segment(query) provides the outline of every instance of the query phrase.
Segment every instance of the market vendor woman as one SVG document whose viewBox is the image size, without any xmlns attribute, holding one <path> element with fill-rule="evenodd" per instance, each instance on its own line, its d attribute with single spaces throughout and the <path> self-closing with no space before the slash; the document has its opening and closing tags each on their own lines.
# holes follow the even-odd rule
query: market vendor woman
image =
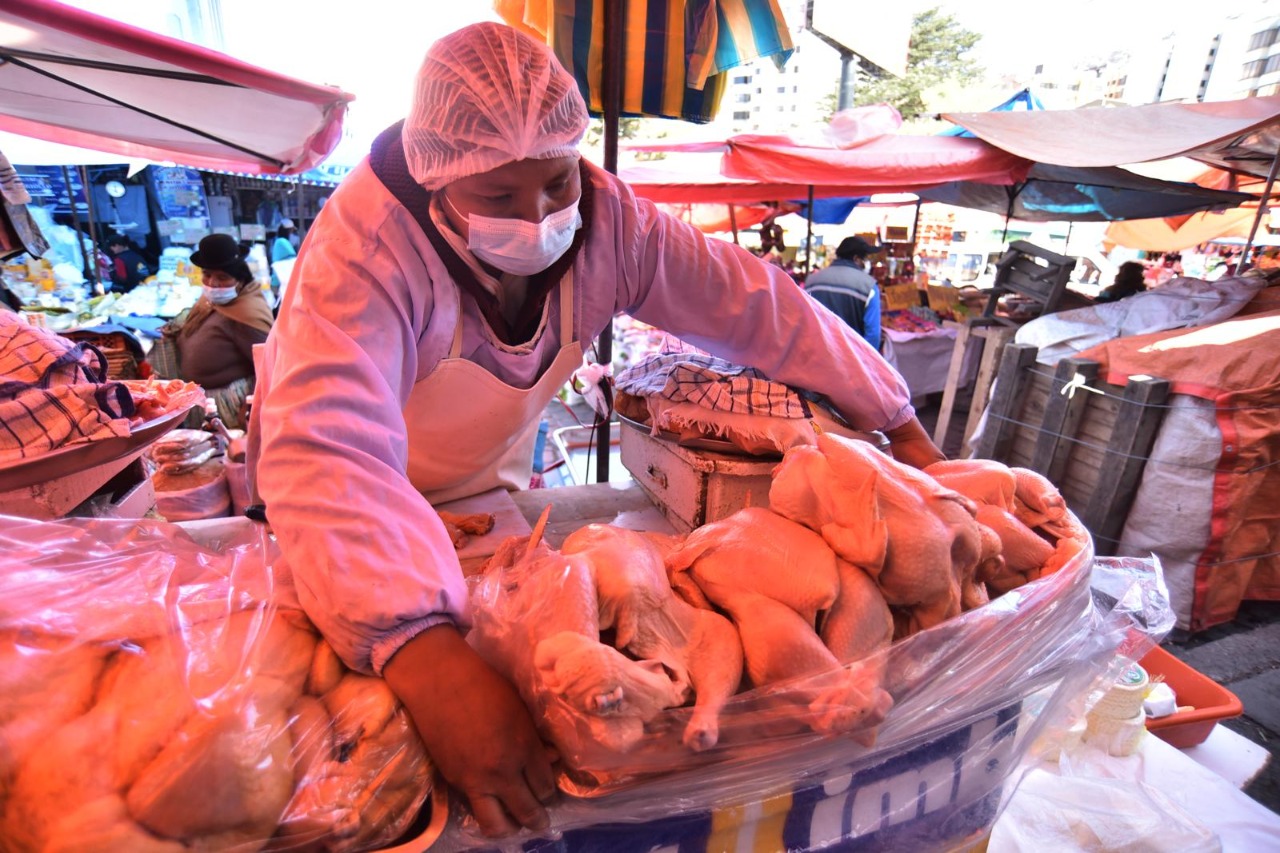
<svg viewBox="0 0 1280 853">
<path fill-rule="evenodd" d="M 758 368 L 773 380 L 825 394 L 857 429 L 886 431 L 899 458 L 919 468 L 942 457 L 914 416 L 905 382 L 853 331 L 796 287 L 783 271 L 662 213 L 577 153 L 589 118 L 575 82 L 546 47 L 504 25 L 469 26 L 434 43 L 420 69 L 410 115 L 377 139 L 370 156 L 338 187 L 310 231 L 267 350 L 268 369 L 257 397 L 261 422 L 257 483 L 305 609 L 345 662 L 360 672 L 381 674 L 407 707 L 441 774 L 466 796 L 482 829 L 493 835 L 543 825 L 555 789 L 549 757 L 517 692 L 466 644 L 467 591 L 453 545 L 432 505 L 492 489 L 527 487 L 540 414 L 614 315 L 623 311 L 726 359 Z"/>
<path fill-rule="evenodd" d="M 161 349 L 170 356 L 165 358 L 154 350 L 150 360 L 157 375 L 167 378 L 180 378 L 200 385 L 214 402 L 219 416 L 229 428 L 243 428 L 240 415 L 247 397 L 256 387 L 252 347 L 265 342 L 273 322 L 273 315 L 245 259 L 247 254 L 233 237 L 223 234 L 213 234 L 202 238 L 190 261 L 201 270 L 202 295 L 186 315 L 165 326 L 162 331 L 170 345 Z"/>
</svg>

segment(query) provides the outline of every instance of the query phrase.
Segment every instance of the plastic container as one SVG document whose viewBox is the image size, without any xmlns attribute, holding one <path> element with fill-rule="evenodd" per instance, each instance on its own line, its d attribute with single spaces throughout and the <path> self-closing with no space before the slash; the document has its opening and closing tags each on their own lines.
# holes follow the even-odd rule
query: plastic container
<svg viewBox="0 0 1280 853">
<path fill-rule="evenodd" d="M 1159 647 L 1154 647 L 1140 662 L 1153 679 L 1160 675 L 1173 690 L 1179 706 L 1192 706 L 1193 710 L 1181 711 L 1169 716 L 1147 720 L 1146 725 L 1148 730 L 1166 742 L 1178 748 L 1192 747 L 1205 741 L 1219 720 L 1240 716 L 1243 712 L 1243 704 L 1232 692 Z"/>
</svg>

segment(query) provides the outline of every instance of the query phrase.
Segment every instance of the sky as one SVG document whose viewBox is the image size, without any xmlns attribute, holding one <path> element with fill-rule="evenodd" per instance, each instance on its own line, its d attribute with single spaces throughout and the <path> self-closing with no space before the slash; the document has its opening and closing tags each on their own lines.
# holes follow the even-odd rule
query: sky
<svg viewBox="0 0 1280 853">
<path fill-rule="evenodd" d="M 984 36 L 975 50 L 975 57 L 991 71 L 1018 73 L 1038 63 L 1100 58 L 1144 40 L 1155 40 L 1179 28 L 1211 28 L 1227 15 L 1280 9 L 1277 0 L 1025 0 L 1017 4 L 990 0 L 940 0 L 916 4 L 918 9 L 937 7 L 950 14 L 964 27 Z"/>
<path fill-rule="evenodd" d="M 472 22 L 497 19 L 490 0 L 315 0 L 305 5 L 292 0 L 219 0 L 224 22 L 224 51 L 245 61 L 312 82 L 335 85 L 356 95 L 346 122 L 348 139 L 333 159 L 354 162 L 380 130 L 405 115 L 419 62 L 429 45 L 440 36 Z M 937 6 L 953 15 L 962 26 L 984 35 L 974 55 L 990 72 L 1025 73 L 1038 62 L 1103 57 L 1140 39 L 1157 38 L 1176 26 L 1207 26 L 1241 8 L 1257 11 L 1280 7 L 1280 0 L 1022 0 L 1018 5 L 982 0 L 915 0 L 917 10 Z M 152 28 L 178 0 L 67 0 L 71 5 Z"/>
</svg>

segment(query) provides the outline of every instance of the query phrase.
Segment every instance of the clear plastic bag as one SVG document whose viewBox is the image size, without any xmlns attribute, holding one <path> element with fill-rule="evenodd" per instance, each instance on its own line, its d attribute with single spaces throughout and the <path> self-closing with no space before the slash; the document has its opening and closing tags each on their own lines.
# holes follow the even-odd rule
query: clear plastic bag
<svg viewBox="0 0 1280 853">
<path fill-rule="evenodd" d="M 578 792 L 550 809 L 552 828 L 539 842 L 522 835 L 523 849 L 615 849 L 626 840 L 627 849 L 674 843 L 734 848 L 749 833 L 758 845 L 798 851 L 856 844 L 858 850 L 945 849 L 983 837 L 996 818 L 1004 790 L 1027 747 L 1108 669 L 1118 650 L 1139 657 L 1172 627 L 1172 611 L 1155 561 L 1096 564 L 1087 549 L 1056 573 L 1027 584 L 984 605 L 896 643 L 881 655 L 893 706 L 867 746 L 866 730 L 839 737 L 822 736 L 797 722 L 794 707 L 828 684 L 830 673 L 737 694 L 721 714 L 721 743 L 698 754 L 682 746 L 680 735 L 690 712 L 686 707 L 663 711 L 626 752 L 585 751 L 567 758 L 610 782 L 594 789 L 562 785 Z M 435 850 L 489 847 L 460 805 Z M 476 588 L 485 606 L 501 606 L 502 585 Z M 850 661 L 845 668 L 879 666 L 879 660 Z"/>
<path fill-rule="evenodd" d="M 409 828 L 430 790 L 430 764 L 410 721 L 383 681 L 347 671 L 298 608 L 289 578 L 274 567 L 278 552 L 262 526 L 241 518 L 181 525 L 159 522 L 78 519 L 46 523 L 0 516 L 0 850 L 179 851 L 187 849 L 355 851 L 388 845 Z"/>
</svg>

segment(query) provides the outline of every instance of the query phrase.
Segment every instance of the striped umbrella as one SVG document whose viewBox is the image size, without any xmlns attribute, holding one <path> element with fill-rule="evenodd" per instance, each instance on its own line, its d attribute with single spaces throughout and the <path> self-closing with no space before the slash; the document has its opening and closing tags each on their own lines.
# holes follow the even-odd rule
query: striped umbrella
<svg viewBox="0 0 1280 853">
<path fill-rule="evenodd" d="M 776 0 L 627 0 L 619 5 L 616 0 L 495 0 L 495 10 L 506 21 L 550 45 L 567 69 L 574 75 L 590 110 L 597 115 L 606 113 L 605 62 L 619 62 L 623 72 L 620 115 L 677 118 L 702 124 L 714 120 L 731 69 L 761 57 L 773 57 L 781 65 L 793 50 L 790 33 Z M 607 49 L 604 34 L 605 5 L 611 2 L 619 6 L 623 17 L 622 58 Z"/>
</svg>

